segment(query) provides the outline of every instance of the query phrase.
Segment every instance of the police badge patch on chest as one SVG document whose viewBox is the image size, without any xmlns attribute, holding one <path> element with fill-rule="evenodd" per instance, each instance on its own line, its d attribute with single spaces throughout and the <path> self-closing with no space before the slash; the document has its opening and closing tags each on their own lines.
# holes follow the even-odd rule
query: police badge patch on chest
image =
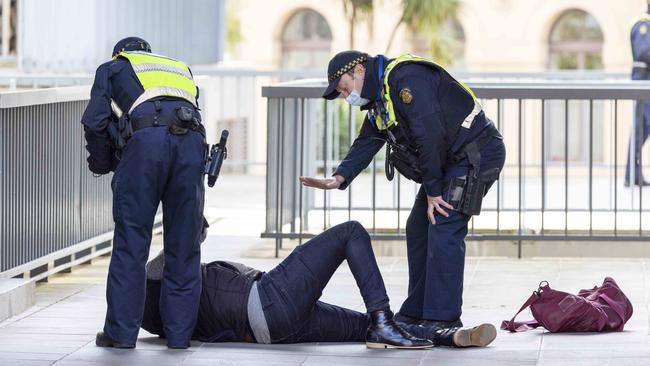
<svg viewBox="0 0 650 366">
<path fill-rule="evenodd" d="M 643 35 L 645 35 L 647 32 L 647 26 L 645 25 L 641 25 L 641 28 L 640 26 L 639 32 Z"/>
<path fill-rule="evenodd" d="M 413 98 L 413 96 L 409 88 L 404 88 L 400 91 L 399 95 L 403 103 L 408 104 L 409 104 L 412 102 Z"/>
</svg>

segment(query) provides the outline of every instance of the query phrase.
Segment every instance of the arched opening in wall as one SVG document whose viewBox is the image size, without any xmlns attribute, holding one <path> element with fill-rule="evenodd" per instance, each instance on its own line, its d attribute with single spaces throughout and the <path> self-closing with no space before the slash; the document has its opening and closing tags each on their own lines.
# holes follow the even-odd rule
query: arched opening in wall
<svg viewBox="0 0 650 366">
<path fill-rule="evenodd" d="M 410 32 L 411 36 L 412 49 L 411 52 L 417 55 L 429 58 L 435 62 L 452 69 L 458 70 L 462 70 L 466 68 L 465 57 L 465 34 L 461 23 L 455 18 L 450 18 L 443 24 L 438 35 L 431 35 L 423 34 L 420 32 Z"/>
<path fill-rule="evenodd" d="M 549 69 L 566 69 L 571 70 L 600 69 L 603 67 L 602 56 L 603 34 L 597 20 L 587 12 L 576 9 L 567 11 L 559 17 L 553 26 L 549 38 Z"/>
<path fill-rule="evenodd" d="M 16 55 L 16 40 L 17 18 L 17 0 L 6 0 L 0 2 L 0 56 Z"/>
<path fill-rule="evenodd" d="M 329 25 L 324 17 L 316 11 L 309 9 L 304 9 L 295 13 L 287 22 L 282 33 L 282 54 L 281 67 L 292 69 L 317 69 L 324 70 L 330 58 L 332 37 L 332 33 Z"/>
<path fill-rule="evenodd" d="M 546 157 L 546 161 L 562 164 L 566 160 L 573 163 L 588 164 L 591 153 L 594 163 L 604 162 L 606 139 L 604 132 L 604 124 L 606 108 L 602 101 L 594 101 L 590 107 L 590 101 L 580 100 L 561 101 L 557 100 L 549 100 L 546 104 Z M 600 26 L 595 18 L 590 14 L 582 10 L 573 9 L 564 12 L 556 21 L 551 29 L 549 36 L 549 48 L 548 69 L 553 70 L 590 70 L 603 68 L 602 50 L 604 37 Z"/>
</svg>

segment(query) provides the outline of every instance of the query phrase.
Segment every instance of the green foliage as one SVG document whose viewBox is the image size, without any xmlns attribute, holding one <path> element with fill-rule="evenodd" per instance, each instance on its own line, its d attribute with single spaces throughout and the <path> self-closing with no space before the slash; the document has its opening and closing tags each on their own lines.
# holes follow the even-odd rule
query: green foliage
<svg viewBox="0 0 650 366">
<path fill-rule="evenodd" d="M 373 0 L 343 0 L 344 4 L 344 9 L 349 18 L 354 12 L 357 15 L 362 15 L 368 16 L 366 15 L 372 14 L 373 8 Z"/>
<path fill-rule="evenodd" d="M 227 50 L 230 54 L 234 53 L 237 46 L 243 39 L 241 32 L 241 22 L 235 11 L 230 7 L 226 13 L 226 46 Z"/>
<path fill-rule="evenodd" d="M 438 32 L 443 24 L 450 18 L 456 15 L 460 5 L 460 0 L 403 0 L 403 14 L 402 18 L 405 24 L 418 31 L 424 33 L 433 33 Z"/>
<path fill-rule="evenodd" d="M 371 31 L 373 22 L 373 16 L 372 16 L 374 7 L 373 0 L 343 0 L 344 10 L 348 18 L 349 24 L 349 40 L 350 48 L 354 49 L 354 42 L 355 26 L 358 21 L 365 18 L 368 22 L 370 32 Z"/>
<path fill-rule="evenodd" d="M 430 45 L 431 57 L 438 63 L 445 65 L 450 64 L 455 53 L 453 41 L 442 30 L 445 23 L 456 16 L 460 6 L 460 0 L 402 0 L 402 15 L 394 29 L 386 49 L 388 51 L 392 43 L 394 35 L 398 28 L 403 24 L 407 26 L 412 32 L 416 32 L 426 38 Z"/>
</svg>

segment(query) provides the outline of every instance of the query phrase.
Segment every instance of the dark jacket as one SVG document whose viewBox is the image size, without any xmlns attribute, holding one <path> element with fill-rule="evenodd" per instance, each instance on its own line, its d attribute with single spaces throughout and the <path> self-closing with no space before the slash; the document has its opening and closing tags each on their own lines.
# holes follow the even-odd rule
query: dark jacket
<svg viewBox="0 0 650 366">
<path fill-rule="evenodd" d="M 390 92 L 398 122 L 394 132 L 400 144 L 413 146 L 419 153 L 419 165 L 422 172 L 423 185 L 428 196 L 438 196 L 442 194 L 444 173 L 447 167 L 447 159 L 459 152 L 466 143 L 477 137 L 488 124 L 488 120 L 482 111 L 475 119 L 470 129 L 460 128 L 461 124 L 474 105 L 474 101 L 451 76 L 442 69 L 435 69 L 418 63 L 405 63 L 397 66 L 389 75 Z M 358 135 L 347 155 L 334 173 L 342 176 L 346 179 L 339 189 L 345 189 L 360 172 L 368 166 L 374 156 L 382 147 L 386 138 L 386 133 L 377 129 L 367 116 Z M 367 60 L 363 88 L 360 95 L 372 101 L 361 109 L 370 109 L 380 95 L 382 82 L 379 77 L 377 60 L 381 55 Z M 406 103 L 400 98 L 400 92 L 407 88 L 413 99 Z M 390 60 L 384 59 L 384 69 Z"/>
<path fill-rule="evenodd" d="M 246 266 L 242 264 L 222 261 L 216 261 L 202 265 L 202 289 L 197 322 L 192 338 L 204 342 L 237 342 L 252 341 L 248 320 L 247 306 L 249 293 L 253 283 L 260 278 L 263 272 Z M 160 289 L 160 281 L 148 279 L 147 284 L 145 306 L 142 328 L 153 334 L 165 336 L 159 309 Z"/>
<path fill-rule="evenodd" d="M 644 17 L 635 23 L 632 28 L 630 34 L 631 47 L 634 61 L 638 61 L 646 63 L 647 67 L 642 67 L 634 66 L 632 72 L 631 78 L 634 80 L 646 80 L 650 79 L 650 73 L 647 68 L 650 67 L 650 18 Z M 648 7 L 648 14 L 650 14 L 650 4 Z"/>
</svg>

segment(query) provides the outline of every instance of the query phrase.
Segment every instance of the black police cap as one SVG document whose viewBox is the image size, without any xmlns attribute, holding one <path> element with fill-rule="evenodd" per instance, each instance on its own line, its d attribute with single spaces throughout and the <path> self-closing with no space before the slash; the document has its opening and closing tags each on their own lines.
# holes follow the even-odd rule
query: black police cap
<svg viewBox="0 0 650 366">
<path fill-rule="evenodd" d="M 114 57 L 121 52 L 126 51 L 142 51 L 151 53 L 151 47 L 149 43 L 145 40 L 141 38 L 137 37 L 127 37 L 117 42 L 114 46 L 112 56 Z"/>
<path fill-rule="evenodd" d="M 340 93 L 336 91 L 336 88 L 342 75 L 351 70 L 358 64 L 365 62 L 368 58 L 368 54 L 353 50 L 347 50 L 349 51 L 344 51 L 337 54 L 331 59 L 328 65 L 327 75 L 328 81 L 328 86 L 322 96 L 323 98 L 331 100 L 336 98 Z"/>
</svg>

